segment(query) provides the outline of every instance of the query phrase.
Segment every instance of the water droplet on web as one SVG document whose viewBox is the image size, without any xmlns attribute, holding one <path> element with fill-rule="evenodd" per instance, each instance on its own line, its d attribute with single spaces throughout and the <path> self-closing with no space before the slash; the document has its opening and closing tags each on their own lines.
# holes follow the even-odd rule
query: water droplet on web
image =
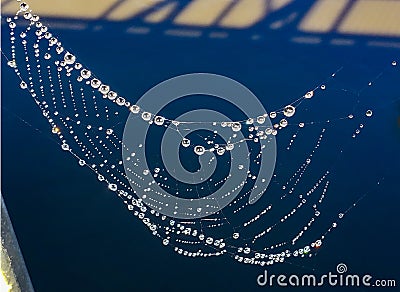
<svg viewBox="0 0 400 292">
<path fill-rule="evenodd" d="M 230 151 L 234 149 L 234 144 L 230 143 L 229 142 L 226 146 L 226 150 Z"/>
<path fill-rule="evenodd" d="M 16 68 L 17 66 L 15 60 L 11 60 L 7 62 L 7 65 L 12 68 Z"/>
<path fill-rule="evenodd" d="M 117 191 L 117 185 L 113 183 L 110 183 L 108 186 L 108 188 L 112 191 Z"/>
<path fill-rule="evenodd" d="M 101 82 L 87 69 L 82 69 L 82 65 L 61 44 L 36 17 L 30 22 L 25 19 L 34 17 L 24 14 L 24 19 L 7 19 L 8 24 L 14 23 L 17 29 L 11 29 L 9 41 L 18 47 L 7 66 L 21 65 L 19 77 L 27 81 L 32 96 L 49 122 L 55 139 L 60 139 L 62 148 L 77 157 L 80 166 L 87 165 L 106 186 L 124 200 L 128 210 L 138 218 L 165 244 L 175 249 L 177 253 L 188 256 L 211 257 L 227 253 L 240 262 L 263 265 L 259 262 L 270 265 L 280 262 L 287 257 L 314 254 L 313 249 L 321 245 L 325 233 L 318 237 L 310 231 L 312 241 L 289 249 L 310 230 L 314 221 L 324 219 L 320 211 L 329 208 L 320 208 L 328 189 L 330 181 L 337 178 L 322 171 L 321 176 L 317 172 L 320 165 L 324 169 L 323 159 L 333 147 L 341 153 L 346 143 L 337 136 L 337 143 L 329 143 L 330 136 L 318 131 L 329 121 L 329 129 L 340 122 L 359 126 L 346 136 L 351 141 L 351 134 L 356 135 L 368 127 L 364 121 L 373 114 L 371 110 L 359 112 L 359 108 L 370 107 L 361 97 L 359 107 L 347 104 L 348 100 L 343 99 L 343 110 L 339 116 L 332 115 L 327 107 L 322 113 L 330 116 L 321 118 L 319 109 L 313 107 L 315 100 L 304 100 L 313 97 L 315 91 L 310 91 L 296 99 L 284 100 L 268 113 L 271 119 L 280 117 L 272 123 L 265 109 L 259 107 L 252 112 L 244 112 L 244 117 L 218 116 L 215 120 L 191 121 L 185 117 L 185 121 L 179 122 L 179 115 L 159 117 L 160 110 L 151 110 L 134 105 Z M 286 172 L 272 176 L 281 197 L 305 193 L 287 210 L 276 208 L 280 213 L 276 225 L 265 215 L 271 210 L 267 196 L 260 203 L 268 202 L 264 207 L 258 203 L 259 208 L 248 208 L 250 196 L 254 193 L 264 194 L 269 186 L 269 179 L 262 168 L 263 164 L 262 157 L 269 157 L 277 141 L 289 144 L 287 159 L 296 158 L 300 165 L 280 161 Z M 222 210 L 214 213 L 219 201 L 204 199 L 208 205 L 196 205 L 186 209 L 172 202 L 165 203 L 154 198 L 188 194 L 196 199 L 220 191 L 223 196 L 235 198 Z M 296 220 L 303 226 L 290 237 L 280 243 L 267 236 L 269 232 L 284 227 L 288 230 L 296 230 L 283 225 L 299 211 L 308 209 L 311 213 L 311 221 Z M 123 138 L 124 129 L 122 121 L 130 113 L 139 114 L 132 119 L 139 130 L 132 131 L 135 141 L 126 144 Z M 173 146 L 167 152 L 178 164 L 168 165 L 164 156 L 159 159 L 159 145 L 149 138 L 153 135 L 160 135 L 159 140 Z M 324 92 L 325 86 L 337 87 L 338 78 L 333 79 L 334 74 L 328 76 L 326 83 L 315 89 L 325 100 L 330 98 L 329 92 Z M 170 219 L 162 212 L 171 208 L 178 217 L 184 215 L 192 219 Z M 191 165 L 191 158 L 200 168 L 191 174 L 183 165 Z M 179 172 L 190 175 L 188 179 L 181 185 Z M 304 122 L 289 120 L 295 114 L 304 118 Z M 347 118 L 342 112 L 353 109 L 355 116 L 351 115 Z M 148 159 L 147 153 L 155 149 L 154 159 Z M 325 232 L 329 232 L 335 226 L 329 221 Z M 203 155 L 206 151 L 216 155 L 205 155 L 199 159 L 193 155 Z M 142 129 L 153 129 L 140 138 Z M 42 56 L 47 60 L 54 57 L 54 62 L 45 62 Z M 173 138 L 169 141 L 165 138 L 172 133 Z M 254 244 L 260 239 L 259 250 Z M 317 121 L 313 113 L 314 108 L 318 115 Z M 32 56 L 29 61 L 25 59 L 25 55 Z M 182 157 L 188 160 L 180 165 Z M 196 218 L 202 214 L 210 216 Z M 148 124 L 163 126 L 158 128 Z M 62 132 L 55 125 L 62 127 Z"/>
<path fill-rule="evenodd" d="M 217 150 L 217 154 L 219 155 L 223 155 L 225 152 L 225 148 L 221 147 L 220 146 Z"/>
<path fill-rule="evenodd" d="M 284 111 L 284 115 L 287 117 L 292 117 L 295 113 L 296 110 L 294 106 L 290 105 L 289 105 L 285 107 Z"/>
<path fill-rule="evenodd" d="M 150 121 L 151 119 L 151 114 L 148 112 L 143 112 L 141 116 L 144 121 Z"/>
<path fill-rule="evenodd" d="M 232 131 L 237 132 L 241 130 L 241 124 L 237 122 L 234 122 L 232 125 Z"/>
<path fill-rule="evenodd" d="M 165 118 L 161 116 L 156 116 L 154 119 L 154 124 L 158 125 L 159 126 L 163 125 L 164 124 Z"/>
<path fill-rule="evenodd" d="M 92 79 L 90 85 L 91 83 L 91 86 L 95 89 L 99 88 L 101 84 L 100 80 L 96 79 Z"/>
<path fill-rule="evenodd" d="M 265 122 L 265 117 L 263 116 L 258 116 L 257 119 L 257 123 L 262 124 Z"/>
<path fill-rule="evenodd" d="M 190 140 L 185 138 L 184 138 L 181 143 L 183 147 L 189 147 L 190 145 Z"/>
<path fill-rule="evenodd" d="M 130 111 L 135 114 L 136 114 L 140 112 L 140 107 L 136 105 L 133 105 L 130 107 Z"/>
<path fill-rule="evenodd" d="M 22 81 L 20 84 L 20 88 L 23 89 L 27 89 L 27 87 L 28 87 L 26 82 Z"/>
<path fill-rule="evenodd" d="M 283 128 L 287 126 L 288 125 L 288 121 L 286 119 L 282 119 L 279 124 L 281 124 L 279 125 Z"/>
<path fill-rule="evenodd" d="M 199 146 L 195 146 L 194 149 L 195 154 L 199 155 L 199 156 L 204 154 L 205 152 L 205 148 L 203 146 L 197 145 Z"/>
<path fill-rule="evenodd" d="M 56 47 L 56 52 L 57 54 L 61 54 L 64 50 L 64 48 L 62 47 Z"/>
<path fill-rule="evenodd" d="M 91 77 L 91 71 L 90 71 L 86 69 L 82 69 L 81 72 L 81 74 L 82 78 L 87 79 Z"/>
<path fill-rule="evenodd" d="M 67 151 L 71 150 L 70 149 L 69 145 L 65 143 L 64 142 L 61 146 L 62 150 Z"/>
<path fill-rule="evenodd" d="M 108 99 L 111 100 L 115 100 L 117 97 L 118 96 L 116 92 L 112 91 L 109 91 L 107 95 Z"/>
<path fill-rule="evenodd" d="M 306 93 L 304 97 L 307 99 L 310 99 L 314 96 L 314 92 L 312 91 L 310 91 Z"/>
<path fill-rule="evenodd" d="M 108 94 L 109 90 L 110 92 L 110 87 L 107 85 L 102 84 L 99 88 L 100 93 L 102 93 L 104 95 Z"/>
<path fill-rule="evenodd" d="M 28 20 L 32 18 L 32 14 L 29 12 L 25 12 L 24 14 L 24 18 Z"/>
</svg>

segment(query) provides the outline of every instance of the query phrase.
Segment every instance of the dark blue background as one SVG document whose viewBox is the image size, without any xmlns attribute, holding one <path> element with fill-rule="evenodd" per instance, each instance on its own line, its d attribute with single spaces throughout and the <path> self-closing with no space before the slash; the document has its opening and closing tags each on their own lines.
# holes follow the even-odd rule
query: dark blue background
<svg viewBox="0 0 400 292">
<path fill-rule="evenodd" d="M 165 248 L 132 216 L 115 196 L 104 187 L 88 169 L 78 167 L 75 161 L 52 142 L 47 123 L 30 98 L 18 88 L 18 82 L 12 72 L 3 65 L 2 70 L 2 191 L 34 286 L 37 291 L 236 291 L 273 290 L 273 288 L 257 288 L 255 277 L 265 269 L 236 263 L 230 257 L 199 259 L 182 257 Z M 243 32 L 234 32 L 226 39 L 165 37 L 162 26 L 145 35 L 130 35 L 123 33 L 120 25 L 99 22 L 92 24 L 86 31 L 56 31 L 62 40 L 100 79 L 105 80 L 123 96 L 135 101 L 147 90 L 163 80 L 185 73 L 206 72 L 221 74 L 239 81 L 255 93 L 268 110 L 285 105 L 319 83 L 342 65 L 346 68 L 346 88 L 360 88 L 362 83 L 377 75 L 400 53 L 395 49 L 366 47 L 364 38 L 357 38 L 359 45 L 347 47 L 336 47 L 324 43 L 316 45 L 297 44 L 289 41 L 296 33 L 293 28 L 273 33 L 259 27 Z M 359 181 L 365 188 L 349 190 L 354 199 L 366 189 L 372 191 L 352 212 L 329 239 L 315 258 L 299 262 L 299 266 L 286 264 L 268 267 L 269 273 L 309 273 L 316 268 L 319 274 L 334 271 L 338 262 L 345 262 L 352 273 L 368 273 L 377 278 L 393 278 L 399 280 L 399 211 L 400 129 L 399 125 L 400 103 L 399 70 L 396 75 L 384 74 L 380 81 L 380 99 L 376 101 L 376 119 L 368 131 L 369 135 L 359 141 L 362 154 L 363 159 L 353 161 L 343 168 L 347 170 L 332 177 L 339 185 L 346 184 L 352 174 L 356 180 L 360 170 L 365 176 Z M 347 94 L 337 94 L 337 102 L 318 103 L 321 110 L 335 111 L 334 106 L 351 110 L 355 102 L 347 100 Z M 385 177 L 383 185 L 375 191 L 371 182 L 380 177 Z M 251 40 L 252 33 L 264 32 L 259 40 Z M 91 26 L 102 24 L 103 29 L 95 32 Z M 30 123 L 32 127 L 27 126 L 17 116 Z M 3 33 L 3 48 L 8 34 Z M 310 291 L 298 287 L 296 291 Z M 352 292 L 364 289 L 347 289 Z"/>
</svg>

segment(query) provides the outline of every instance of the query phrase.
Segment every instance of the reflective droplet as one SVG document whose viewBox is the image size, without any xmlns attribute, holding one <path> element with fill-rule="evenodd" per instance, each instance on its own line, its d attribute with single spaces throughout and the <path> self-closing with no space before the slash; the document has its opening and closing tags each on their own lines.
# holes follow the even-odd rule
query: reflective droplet
<svg viewBox="0 0 400 292">
<path fill-rule="evenodd" d="M 257 123 L 262 124 L 265 122 L 265 117 L 263 116 L 258 116 L 257 119 Z"/>
<path fill-rule="evenodd" d="M 130 111 L 135 114 L 139 113 L 140 111 L 140 107 L 137 105 L 133 105 L 130 107 Z"/>
<path fill-rule="evenodd" d="M 62 47 L 56 47 L 56 52 L 57 54 L 61 54 L 64 50 L 64 48 Z"/>
<path fill-rule="evenodd" d="M 24 14 L 24 18 L 28 20 L 32 18 L 32 14 L 29 12 L 25 12 Z"/>
<path fill-rule="evenodd" d="M 44 56 L 45 59 L 47 60 L 51 58 L 51 55 L 48 53 L 47 52 Z"/>
<path fill-rule="evenodd" d="M 246 122 L 247 125 L 250 125 L 254 123 L 254 119 L 253 118 L 249 118 Z"/>
<path fill-rule="evenodd" d="M 11 60 L 7 62 L 7 65 L 12 68 L 16 68 L 17 67 L 16 62 L 15 60 Z"/>
<path fill-rule="evenodd" d="M 125 104 L 125 98 L 121 97 L 118 97 L 115 101 L 117 105 L 122 106 L 126 105 Z"/>
<path fill-rule="evenodd" d="M 91 71 L 90 71 L 86 69 L 82 69 L 81 72 L 81 76 L 85 79 L 87 79 L 91 77 Z"/>
<path fill-rule="evenodd" d="M 371 117 L 373 114 L 372 110 L 367 110 L 366 115 L 367 117 Z"/>
<path fill-rule="evenodd" d="M 165 118 L 161 116 L 156 116 L 154 119 L 154 123 L 159 126 L 163 125 L 165 120 Z"/>
<path fill-rule="evenodd" d="M 117 191 L 117 185 L 112 183 L 111 182 L 108 186 L 109 190 L 113 191 Z"/>
<path fill-rule="evenodd" d="M 276 112 L 272 112 L 269 114 L 270 118 L 274 119 L 275 117 L 276 119 L 277 113 Z"/>
<path fill-rule="evenodd" d="M 226 150 L 230 151 L 234 149 L 234 144 L 228 143 L 226 146 Z"/>
<path fill-rule="evenodd" d="M 241 130 L 241 124 L 238 122 L 234 122 L 232 125 L 232 130 L 235 132 L 237 132 Z"/>
<path fill-rule="evenodd" d="M 21 11 L 27 11 L 29 9 L 29 5 L 27 3 L 23 2 L 20 4 L 20 7 Z"/>
<path fill-rule="evenodd" d="M 49 43 L 51 47 L 52 46 L 56 44 L 58 40 L 54 37 L 53 37 L 49 39 Z"/>
<path fill-rule="evenodd" d="M 70 149 L 68 144 L 64 143 L 61 145 L 62 150 L 67 151 Z"/>
<path fill-rule="evenodd" d="M 289 105 L 285 107 L 284 110 L 284 115 L 287 117 L 292 117 L 295 113 L 296 110 L 294 106 L 290 105 Z"/>
<path fill-rule="evenodd" d="M 309 99 L 313 97 L 314 96 L 314 92 L 312 91 L 310 91 L 306 93 L 304 97 L 307 99 Z"/>
<path fill-rule="evenodd" d="M 286 119 L 282 119 L 279 124 L 281 124 L 279 125 L 283 128 L 287 126 L 288 125 L 288 121 Z"/>
<path fill-rule="evenodd" d="M 102 84 L 99 88 L 100 94 L 101 92 L 104 96 L 105 95 L 110 91 L 110 87 L 107 85 Z"/>
<path fill-rule="evenodd" d="M 143 112 L 141 116 L 144 121 L 150 121 L 151 119 L 151 114 L 148 112 Z"/>
<path fill-rule="evenodd" d="M 189 147 L 190 145 L 190 140 L 186 138 L 184 138 L 181 143 L 183 147 Z"/>
<path fill-rule="evenodd" d="M 223 155 L 225 152 L 225 148 L 221 147 L 220 146 L 217 150 L 217 154 L 219 155 Z"/>
<path fill-rule="evenodd" d="M 91 82 L 91 86 L 96 89 L 97 88 L 99 88 L 101 84 L 100 80 L 96 79 L 92 79 Z"/>
<path fill-rule="evenodd" d="M 26 82 L 22 81 L 20 84 L 20 88 L 22 89 L 26 89 L 28 87 Z"/>
<path fill-rule="evenodd" d="M 113 91 L 109 91 L 107 95 L 108 99 L 111 100 L 115 100 L 117 97 L 117 93 Z"/>
<path fill-rule="evenodd" d="M 204 154 L 205 152 L 205 148 L 202 146 L 199 145 L 194 147 L 194 151 L 198 156 L 199 154 L 199 156 Z"/>
</svg>

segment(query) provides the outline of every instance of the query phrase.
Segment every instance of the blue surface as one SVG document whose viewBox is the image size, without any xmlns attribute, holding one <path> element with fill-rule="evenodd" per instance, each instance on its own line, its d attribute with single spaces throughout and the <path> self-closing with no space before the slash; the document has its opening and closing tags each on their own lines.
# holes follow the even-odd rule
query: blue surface
<svg viewBox="0 0 400 292">
<path fill-rule="evenodd" d="M 49 127 L 28 95 L 19 90 L 17 78 L 2 64 L 2 190 L 34 287 L 39 291 L 257 291 L 256 278 L 265 268 L 238 264 L 229 257 L 200 259 L 183 257 L 164 247 L 128 212 L 119 199 L 106 189 L 88 169 L 79 168 L 74 160 L 51 141 Z M 288 40 L 293 31 L 265 35 L 258 40 L 250 40 L 250 32 L 232 34 L 226 39 L 168 37 L 156 32 L 141 36 L 122 34 L 120 26 L 104 24 L 104 31 L 57 31 L 62 40 L 100 79 L 105 80 L 122 95 L 133 101 L 159 82 L 184 73 L 207 72 L 225 75 L 241 82 L 256 94 L 267 110 L 281 107 L 320 83 L 341 66 L 345 68 L 334 84 L 340 89 L 357 90 L 387 67 L 400 54 L 398 50 L 383 48 L 369 48 L 363 45 L 347 47 L 295 44 Z M 399 214 L 400 132 L 399 69 L 395 72 L 389 69 L 377 82 L 376 91 L 362 92 L 356 112 L 365 112 L 364 105 L 374 105 L 374 119 L 339 163 L 338 170 L 333 176 L 332 196 L 327 212 L 336 212 L 336 208 L 345 208 L 365 192 L 371 191 L 350 213 L 314 258 L 290 264 L 276 265 L 268 268 L 269 273 L 308 273 L 315 268 L 319 274 L 334 271 L 338 263 L 345 262 L 353 273 L 368 273 L 377 278 L 398 278 L 400 257 L 397 250 L 399 239 Z M 357 103 L 354 96 L 340 90 L 308 106 L 303 118 L 309 111 L 311 120 L 324 120 L 326 115 L 335 117 L 352 112 Z M 295 169 L 296 154 L 305 153 L 301 147 L 292 153 L 293 165 L 286 168 Z M 353 130 L 353 126 L 337 125 L 337 131 Z M 383 182 L 379 188 L 375 188 L 374 183 L 383 177 Z M 34 126 L 27 127 L 15 114 Z M 333 154 L 339 149 L 332 143 Z M 326 291 L 341 291 L 340 287 L 332 289 Z M 277 165 L 284 171 L 287 165 Z M 307 287 L 295 291 L 310 291 Z M 347 289 L 352 292 L 364 289 Z M 286 155 L 282 150 L 278 155 Z"/>
</svg>

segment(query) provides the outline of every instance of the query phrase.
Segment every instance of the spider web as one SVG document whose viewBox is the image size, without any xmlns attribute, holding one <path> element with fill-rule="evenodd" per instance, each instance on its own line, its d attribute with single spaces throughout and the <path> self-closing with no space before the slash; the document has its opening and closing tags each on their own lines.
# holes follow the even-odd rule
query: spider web
<svg viewBox="0 0 400 292">
<path fill-rule="evenodd" d="M 80 167 L 88 167 L 106 187 L 120 198 L 130 212 L 141 221 L 165 246 L 173 248 L 176 253 L 191 257 L 230 256 L 239 262 L 264 266 L 315 255 L 327 237 L 368 192 L 362 192 L 351 196 L 352 201 L 340 206 L 338 211 L 332 211 L 328 196 L 335 196 L 337 190 L 331 191 L 331 185 L 335 183 L 348 158 L 346 151 L 359 145 L 358 138 L 373 120 L 375 112 L 368 97 L 381 89 L 376 85 L 381 77 L 398 66 L 394 60 L 357 91 L 342 86 L 347 77 L 344 68 L 339 68 L 321 83 L 306 91 L 304 95 L 281 107 L 263 115 L 246 117 L 240 109 L 232 120 L 190 121 L 176 118 L 189 109 L 172 103 L 159 112 L 149 112 L 136 105 L 133 100 L 123 97 L 101 80 L 64 47 L 59 38 L 52 33 L 29 8 L 28 4 L 22 3 L 14 18 L 7 18 L 9 30 L 9 48 L 2 48 L 3 55 L 21 82 L 19 87 L 30 95 L 48 123 L 62 150 L 70 153 Z M 230 191 L 239 194 L 223 209 L 200 218 L 174 218 L 164 214 L 160 202 L 144 203 L 143 196 L 150 192 L 161 194 L 159 189 L 177 197 L 200 199 L 219 190 L 231 178 L 230 167 L 234 167 L 244 172 L 244 180 L 234 181 L 236 187 Z M 171 174 L 163 163 L 160 144 L 167 131 L 176 134 L 180 142 L 179 154 L 185 168 L 193 173 L 192 182 L 182 182 L 175 178 L 174 169 Z M 272 181 L 267 187 L 259 187 L 255 181 L 266 174 L 259 172 L 263 154 L 262 141 L 268 143 L 277 140 L 278 158 Z M 149 127 L 146 138 L 147 144 L 129 145 L 124 143 L 125 122 L 129 119 L 141 126 Z M 333 106 L 338 95 L 349 99 L 338 108 L 322 108 L 317 99 L 331 100 Z M 248 154 L 238 158 L 242 163 L 232 165 L 233 149 L 248 149 Z M 249 204 L 249 197 L 255 191 L 264 196 L 255 204 Z M 199 165 L 199 157 L 205 155 L 208 159 L 203 169 Z M 215 170 L 210 176 L 206 172 L 207 168 L 215 164 Z M 145 153 L 146 162 L 137 157 L 139 152 Z M 230 105 L 221 102 L 219 110 Z M 200 182 L 195 177 L 196 172 L 201 178 Z M 372 184 L 380 184 L 379 177 Z M 221 133 L 228 130 L 228 137 Z"/>
</svg>

